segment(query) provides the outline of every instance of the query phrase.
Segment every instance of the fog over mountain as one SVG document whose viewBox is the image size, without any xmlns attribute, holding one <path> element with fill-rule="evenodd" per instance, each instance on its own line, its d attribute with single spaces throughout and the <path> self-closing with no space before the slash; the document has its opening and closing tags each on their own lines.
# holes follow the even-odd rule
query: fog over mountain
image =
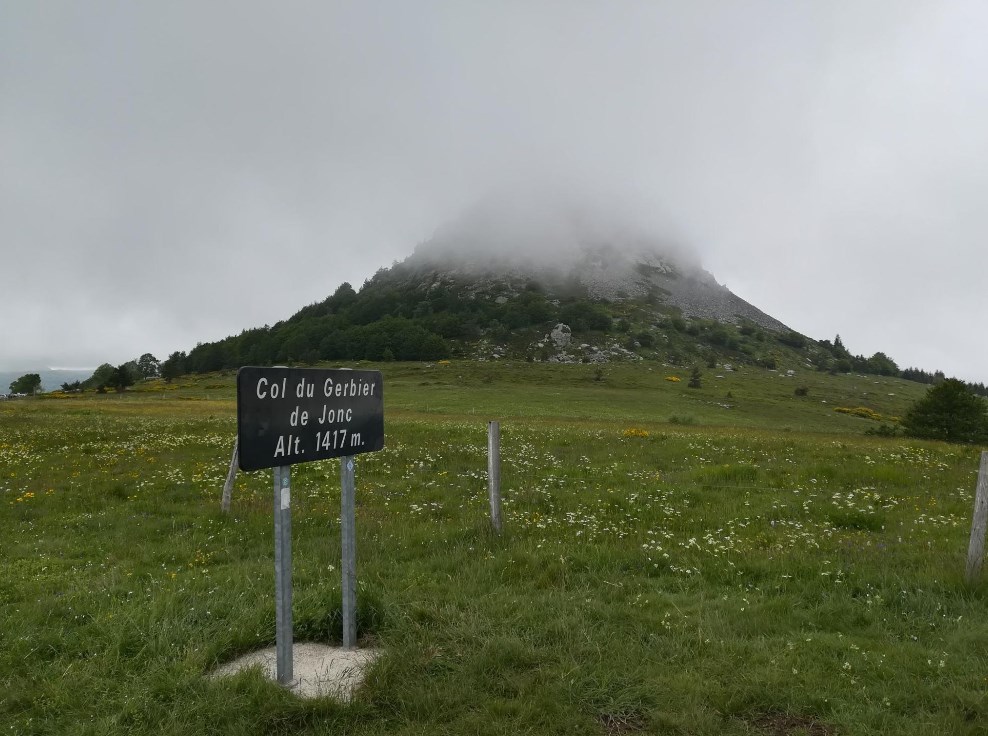
<svg viewBox="0 0 988 736">
<path fill-rule="evenodd" d="M 678 249 L 738 295 L 806 335 L 830 339 L 838 332 L 853 353 L 884 351 L 900 363 L 988 381 L 988 346 L 973 329 L 988 313 L 980 267 L 988 238 L 988 153 L 983 132 L 988 125 L 988 6 L 979 0 L 840 2 L 504 2 L 350 2 L 130 3 L 57 1 L 6 4 L 0 26 L 0 369 L 119 363 L 149 351 L 158 356 L 284 318 L 348 281 L 356 285 L 427 241 L 442 242 L 456 223 L 488 221 L 476 242 L 526 242 L 492 235 L 513 227 L 543 232 L 524 254 L 545 259 L 570 228 L 582 239 L 657 243 Z M 491 204 L 504 192 L 522 194 L 518 221 L 500 222 Z"/>
<path fill-rule="evenodd" d="M 697 251 L 676 238 L 669 222 L 663 223 L 660 215 L 640 205 L 637 210 L 629 199 L 611 201 L 569 189 L 565 184 L 535 187 L 527 183 L 509 191 L 489 192 L 483 200 L 466 208 L 456 217 L 439 227 L 430 238 L 415 248 L 415 254 L 439 262 L 470 264 L 506 263 L 521 268 L 573 267 L 588 252 L 609 249 L 630 257 L 643 254 L 662 256 L 686 273 L 700 269 L 700 259 Z"/>
</svg>

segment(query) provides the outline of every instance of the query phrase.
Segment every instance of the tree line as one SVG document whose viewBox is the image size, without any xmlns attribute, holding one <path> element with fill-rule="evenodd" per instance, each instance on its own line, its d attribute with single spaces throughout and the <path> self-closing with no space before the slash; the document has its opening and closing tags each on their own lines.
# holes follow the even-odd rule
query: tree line
<svg viewBox="0 0 988 736">
<path fill-rule="evenodd" d="M 563 320 L 575 331 L 609 331 L 613 322 L 604 307 L 586 299 L 572 298 L 557 304 L 532 284 L 511 299 L 470 298 L 466 287 L 447 284 L 424 292 L 416 287 L 368 282 L 358 294 L 349 283 L 344 283 L 327 300 L 305 307 L 285 322 L 249 330 L 216 342 L 198 344 L 193 350 L 174 352 L 162 364 L 162 376 L 207 372 L 249 365 L 308 363 L 337 360 L 408 361 L 443 359 L 451 355 L 453 343 L 474 340 L 487 333 L 503 339 L 516 330 Z"/>
</svg>

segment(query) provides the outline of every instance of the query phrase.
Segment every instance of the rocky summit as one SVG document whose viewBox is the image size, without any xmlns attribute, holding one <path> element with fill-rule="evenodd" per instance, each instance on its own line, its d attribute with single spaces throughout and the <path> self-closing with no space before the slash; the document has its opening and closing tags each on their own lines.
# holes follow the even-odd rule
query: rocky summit
<svg viewBox="0 0 988 736">
<path fill-rule="evenodd" d="M 380 270 L 357 291 L 343 283 L 326 300 L 306 306 L 285 321 L 194 348 L 185 359 L 186 369 L 201 372 L 244 365 L 347 360 L 431 360 L 455 357 L 494 360 L 505 358 L 544 362 L 654 361 L 670 365 L 756 364 L 772 369 L 778 364 L 826 366 L 835 356 L 730 291 L 702 267 L 696 253 L 676 242 L 651 235 L 655 228 L 628 226 L 632 218 L 592 215 L 575 208 L 547 208 L 535 203 L 528 207 L 478 209 L 440 229 L 402 261 Z"/>
<path fill-rule="evenodd" d="M 644 300 L 665 312 L 677 312 L 687 318 L 712 320 L 735 325 L 750 323 L 775 333 L 788 330 L 786 325 L 739 297 L 705 270 L 692 250 L 626 229 L 589 226 L 574 216 L 562 221 L 528 223 L 524 226 L 506 227 L 502 221 L 477 222 L 474 216 L 440 230 L 432 239 L 419 245 L 412 256 L 392 268 L 391 279 L 426 291 L 454 284 L 470 284 L 469 293 L 475 297 L 497 293 L 493 298 L 506 302 L 534 282 L 552 298 L 583 296 L 596 301 Z"/>
</svg>

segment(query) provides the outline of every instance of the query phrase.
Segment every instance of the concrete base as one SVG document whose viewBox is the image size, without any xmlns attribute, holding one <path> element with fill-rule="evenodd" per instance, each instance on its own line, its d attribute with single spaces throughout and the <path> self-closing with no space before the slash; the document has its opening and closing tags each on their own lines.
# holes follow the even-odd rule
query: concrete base
<svg viewBox="0 0 988 736">
<path fill-rule="evenodd" d="M 314 643 L 296 643 L 293 647 L 293 674 L 296 679 L 289 689 L 300 697 L 307 698 L 331 697 L 344 702 L 350 701 L 365 677 L 366 671 L 379 655 L 377 650 L 359 649 L 350 650 Z M 249 668 L 259 668 L 268 679 L 277 681 L 276 648 L 271 647 L 241 657 L 218 668 L 213 672 L 212 677 L 231 676 Z"/>
</svg>

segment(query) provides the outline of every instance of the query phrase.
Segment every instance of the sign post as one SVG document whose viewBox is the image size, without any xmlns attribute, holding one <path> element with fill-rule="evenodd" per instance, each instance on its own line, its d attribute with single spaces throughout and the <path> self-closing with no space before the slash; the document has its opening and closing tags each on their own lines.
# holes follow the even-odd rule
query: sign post
<svg viewBox="0 0 988 736">
<path fill-rule="evenodd" d="M 280 685 L 291 685 L 293 680 L 292 584 L 291 543 L 290 487 L 290 466 L 274 467 L 275 584 L 276 628 L 277 678 Z"/>
<path fill-rule="evenodd" d="M 352 650 L 356 645 L 356 555 L 355 532 L 355 498 L 354 457 L 341 457 L 341 499 L 342 575 L 342 616 L 343 648 Z"/>
<path fill-rule="evenodd" d="M 354 455 L 381 450 L 384 444 L 383 379 L 379 371 L 339 369 L 307 369 L 276 367 L 242 367 L 237 376 L 237 411 L 238 421 L 237 456 L 240 469 L 246 471 L 273 468 L 274 486 L 277 678 L 279 683 L 289 686 L 293 680 L 290 465 L 297 463 L 340 457 L 342 496 L 341 523 L 342 549 L 343 643 L 347 649 L 356 647 L 356 571 Z"/>
</svg>

